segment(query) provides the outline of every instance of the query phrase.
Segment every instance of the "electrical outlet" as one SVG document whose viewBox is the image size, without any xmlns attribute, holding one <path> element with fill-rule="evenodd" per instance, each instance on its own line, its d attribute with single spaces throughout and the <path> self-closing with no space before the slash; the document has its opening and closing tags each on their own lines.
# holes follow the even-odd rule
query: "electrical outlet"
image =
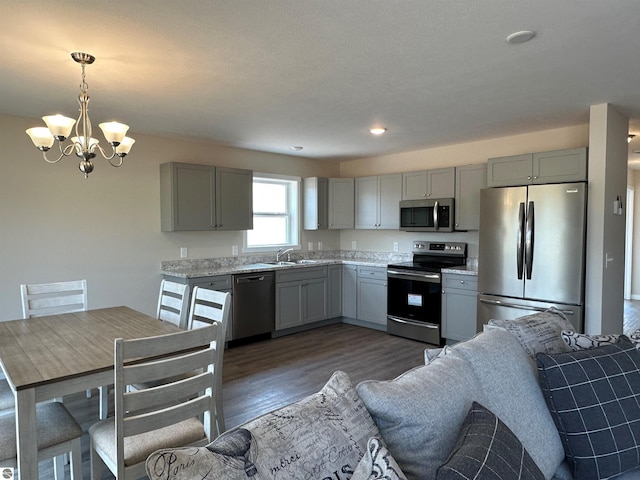
<svg viewBox="0 0 640 480">
<path fill-rule="evenodd" d="M 393 242 L 393 251 L 396 252 L 400 249 L 399 248 L 398 242 Z"/>
<path fill-rule="evenodd" d="M 318 241 L 318 250 L 323 250 L 323 243 L 322 241 Z"/>
<path fill-rule="evenodd" d="M 308 250 L 311 251 L 313 250 L 313 242 L 308 242 Z"/>
<path fill-rule="evenodd" d="M 238 247 L 237 245 L 233 245 L 232 248 L 232 254 L 233 256 L 237 256 L 238 254 Z"/>
<path fill-rule="evenodd" d="M 356 250 L 356 241 L 352 241 L 351 244 L 351 248 L 352 250 Z"/>
<path fill-rule="evenodd" d="M 187 258 L 188 256 L 188 251 L 187 247 L 181 247 L 180 250 L 180 258 Z"/>
</svg>

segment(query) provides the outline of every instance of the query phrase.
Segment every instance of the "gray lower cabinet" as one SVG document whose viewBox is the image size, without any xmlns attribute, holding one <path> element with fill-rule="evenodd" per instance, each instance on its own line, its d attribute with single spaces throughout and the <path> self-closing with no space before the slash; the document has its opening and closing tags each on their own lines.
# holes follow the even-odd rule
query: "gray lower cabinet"
<svg viewBox="0 0 640 480">
<path fill-rule="evenodd" d="M 342 316 L 357 319 L 357 265 L 349 265 L 347 264 L 342 266 Z"/>
<path fill-rule="evenodd" d="M 208 277 L 186 278 L 164 275 L 163 278 L 169 281 L 185 284 L 186 283 L 189 287 L 190 297 L 195 286 L 212 290 L 232 293 L 232 275 L 221 275 Z M 230 302 L 229 322 L 227 327 L 226 336 L 227 341 L 233 340 L 233 302 L 231 297 Z"/>
<path fill-rule="evenodd" d="M 387 304 L 387 269 L 382 267 L 378 267 L 358 266 L 357 273 L 357 319 L 386 326 Z"/>
<path fill-rule="evenodd" d="M 323 266 L 288 270 L 276 271 L 276 330 L 291 328 L 322 320 L 327 319 L 328 290 L 327 267 Z"/>
<path fill-rule="evenodd" d="M 252 200 L 253 172 L 248 170 L 172 162 L 160 165 L 161 231 L 200 231 L 223 230 L 247 230 L 253 228 L 253 204 Z"/>
<path fill-rule="evenodd" d="M 442 309 L 441 313 L 442 329 L 442 337 L 448 340 L 459 341 L 463 341 L 472 337 L 476 334 L 477 300 L 477 277 L 469 275 L 442 273 Z"/>
<path fill-rule="evenodd" d="M 343 268 L 342 265 L 328 265 L 327 268 L 328 290 L 328 295 L 327 318 L 334 318 L 342 315 L 342 272 Z"/>
</svg>

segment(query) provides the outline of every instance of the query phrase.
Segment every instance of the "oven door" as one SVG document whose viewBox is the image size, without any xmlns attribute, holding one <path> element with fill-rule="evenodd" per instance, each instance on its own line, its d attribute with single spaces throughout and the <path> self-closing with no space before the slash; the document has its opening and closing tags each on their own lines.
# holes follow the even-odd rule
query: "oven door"
<svg viewBox="0 0 640 480">
<path fill-rule="evenodd" d="M 388 333 L 438 345 L 442 343 L 440 335 L 441 311 L 441 278 L 439 272 L 424 272 L 397 270 L 390 268 L 388 270 L 387 329 Z"/>
</svg>

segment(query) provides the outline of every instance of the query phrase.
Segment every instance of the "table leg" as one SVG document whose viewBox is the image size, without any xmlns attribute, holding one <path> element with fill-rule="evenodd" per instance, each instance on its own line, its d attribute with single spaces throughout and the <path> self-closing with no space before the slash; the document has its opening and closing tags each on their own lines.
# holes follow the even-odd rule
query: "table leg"
<svg viewBox="0 0 640 480">
<path fill-rule="evenodd" d="M 35 395 L 35 389 L 17 390 L 15 398 L 17 446 L 18 459 L 17 459 L 19 475 L 21 480 L 38 480 L 38 474 L 37 447 L 36 426 Z"/>
</svg>

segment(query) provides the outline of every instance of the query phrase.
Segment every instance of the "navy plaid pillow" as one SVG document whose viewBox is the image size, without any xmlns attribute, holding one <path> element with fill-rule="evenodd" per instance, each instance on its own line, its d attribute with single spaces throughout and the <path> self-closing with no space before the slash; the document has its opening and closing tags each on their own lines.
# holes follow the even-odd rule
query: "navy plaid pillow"
<svg viewBox="0 0 640 480">
<path fill-rule="evenodd" d="M 474 401 L 463 424 L 455 446 L 446 463 L 438 468 L 435 480 L 545 480 L 544 476 L 519 440 L 504 423 L 500 420 L 490 411 L 478 403 Z"/>
<path fill-rule="evenodd" d="M 626 336 L 621 336 L 618 343 L 591 349 L 552 355 L 538 353 L 537 360 L 541 387 L 564 446 L 567 459 L 575 478 L 587 480 L 608 478 L 640 466 L 640 353 Z"/>
</svg>

